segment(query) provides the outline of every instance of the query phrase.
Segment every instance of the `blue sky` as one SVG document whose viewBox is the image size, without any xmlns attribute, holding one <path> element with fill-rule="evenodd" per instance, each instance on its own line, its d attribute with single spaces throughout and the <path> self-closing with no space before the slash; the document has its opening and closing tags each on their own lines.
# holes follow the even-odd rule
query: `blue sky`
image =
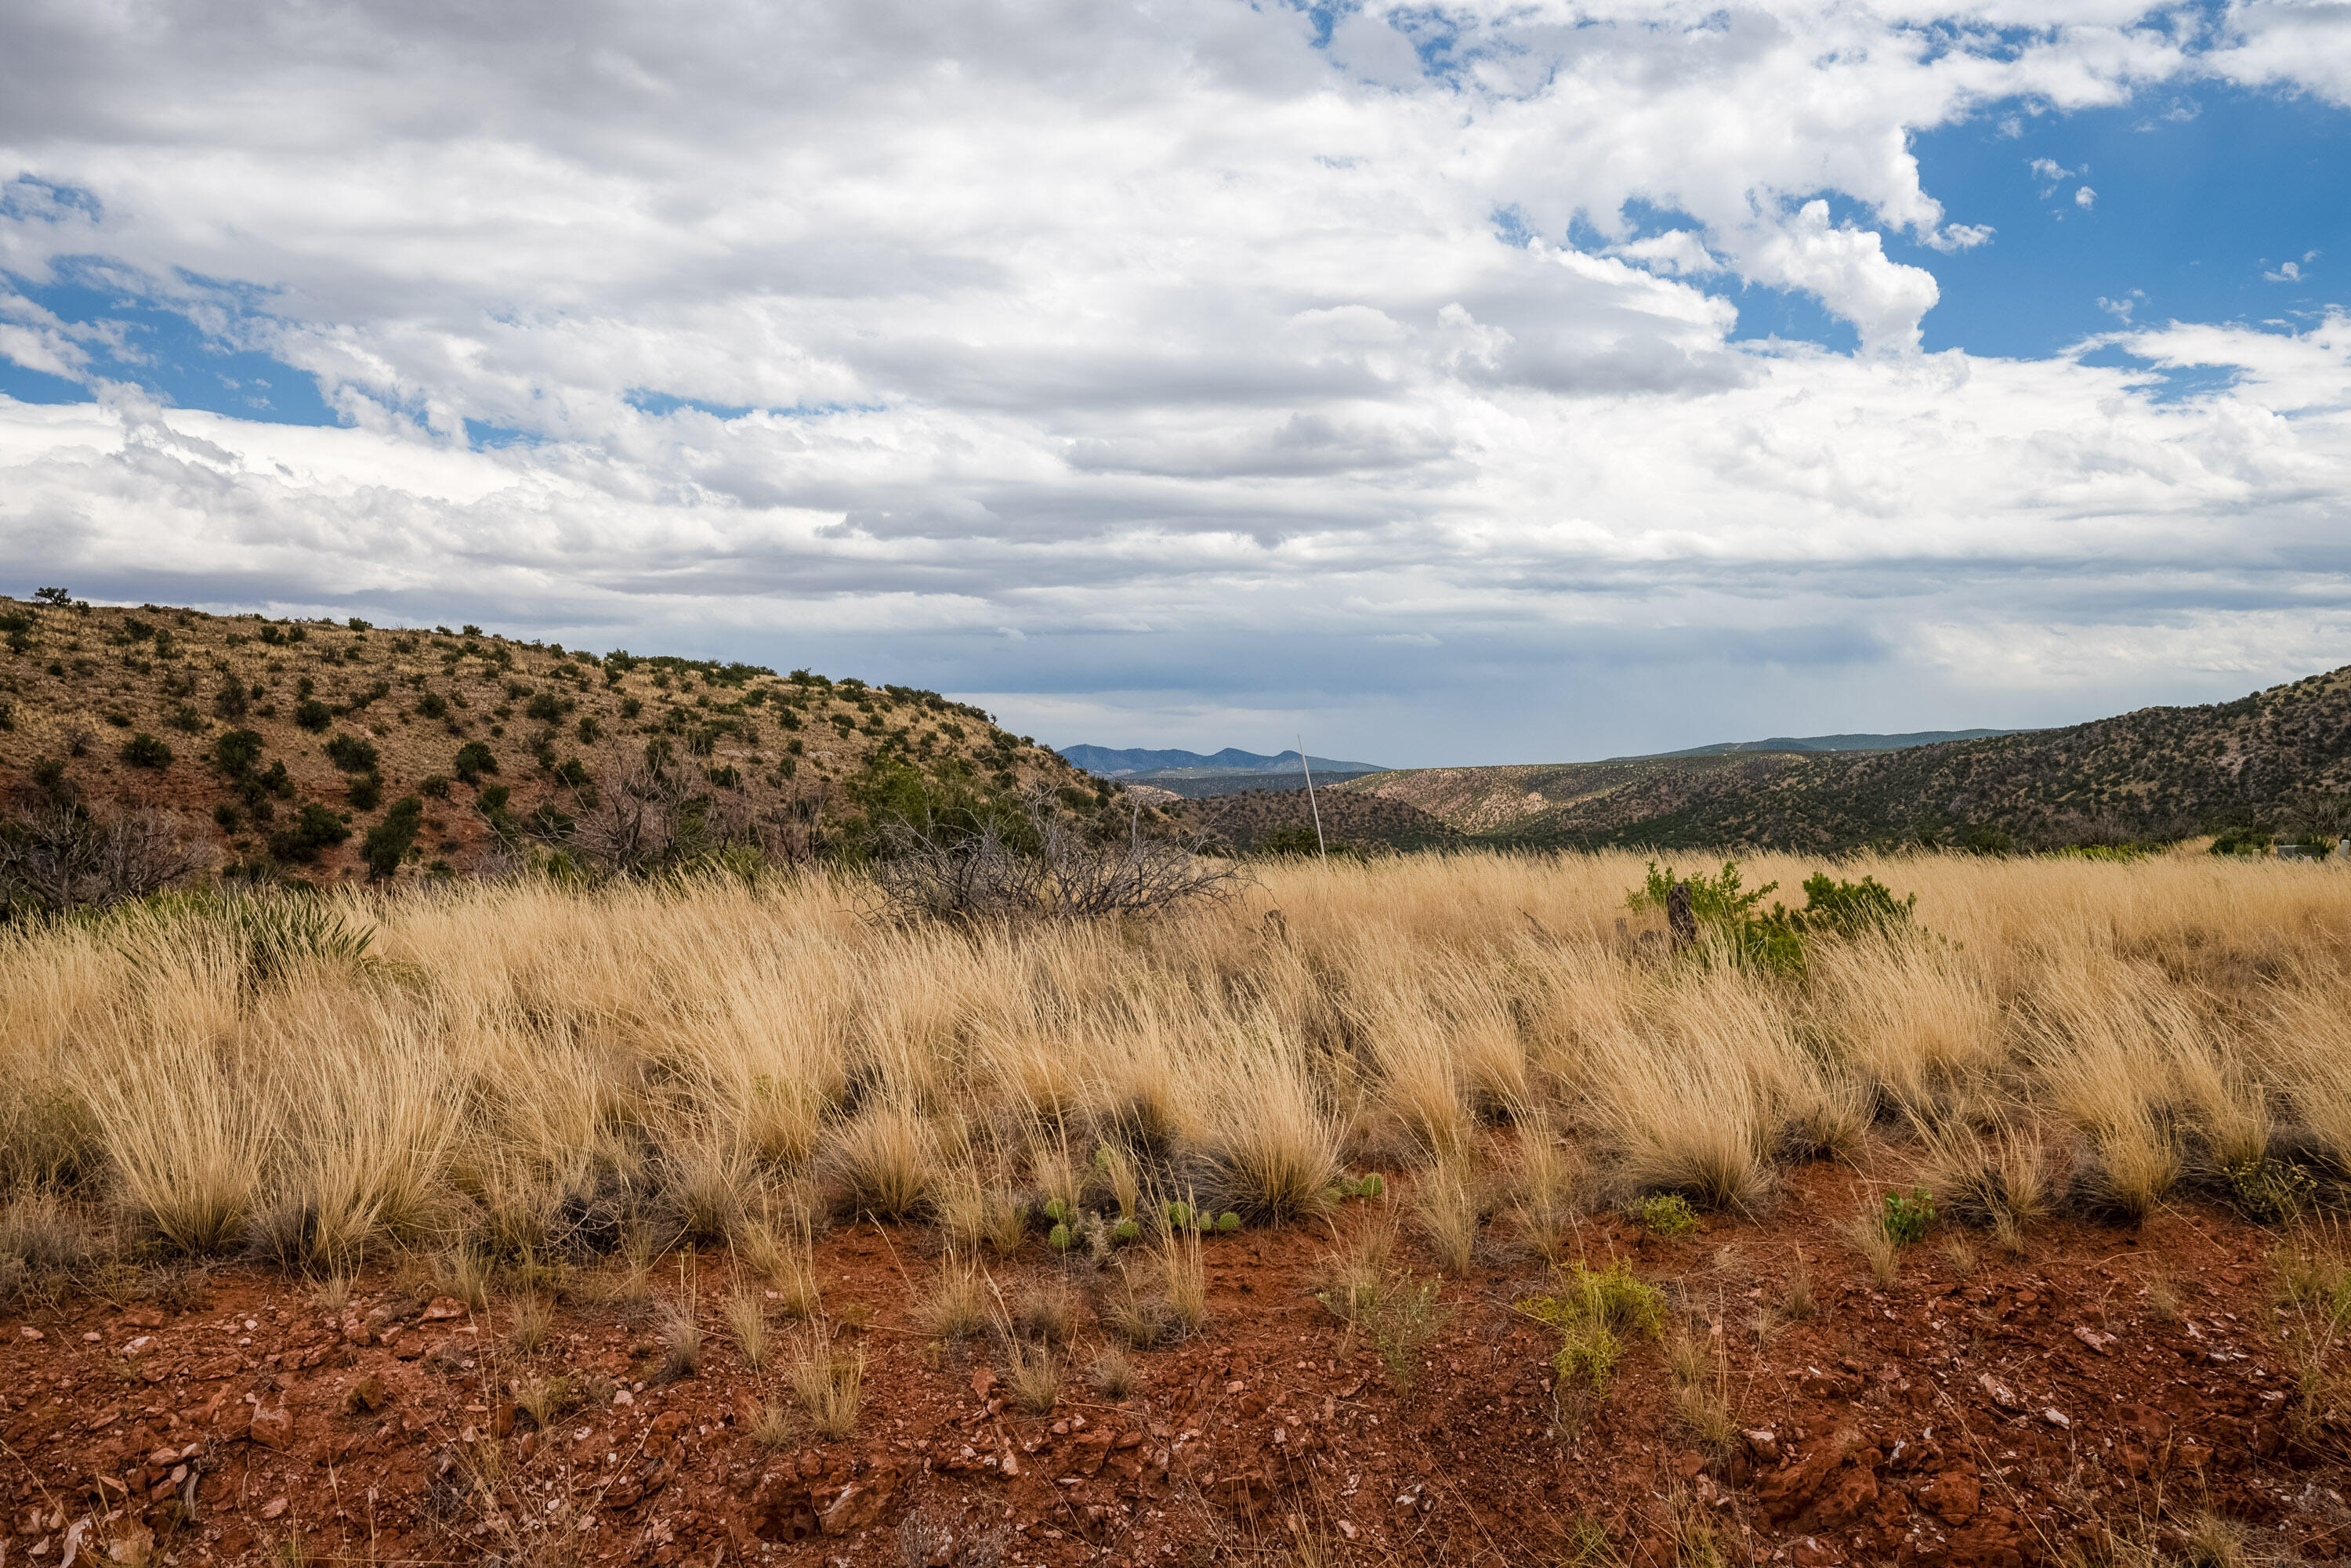
<svg viewBox="0 0 2351 1568">
<path fill-rule="evenodd" d="M 1021 728 L 1058 741 L 1279 751 L 1303 727 L 1315 752 L 1411 763 L 1592 757 L 1758 734 L 2062 722 L 2147 701 L 2210 699 L 2351 660 L 2351 7 L 2283 0 L 2142 10 L 2082 0 L 2014 28 L 1993 0 L 1929 18 L 1841 5 L 1256 5 L 1212 0 L 1070 13 L 1011 0 L 986 13 L 819 0 L 792 16 L 540 5 L 457 17 L 364 0 L 297 31 L 242 0 L 195 16 L 56 9 L 0 16 L 0 554 L 92 595 L 453 622 L 902 679 L 982 699 Z"/>
</svg>

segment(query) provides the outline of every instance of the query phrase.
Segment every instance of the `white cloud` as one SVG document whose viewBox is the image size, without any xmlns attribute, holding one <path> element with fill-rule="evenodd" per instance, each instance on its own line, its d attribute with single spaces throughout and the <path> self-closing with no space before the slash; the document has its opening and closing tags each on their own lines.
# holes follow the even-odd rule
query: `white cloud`
<svg viewBox="0 0 2351 1568">
<path fill-rule="evenodd" d="M 2074 203 L 2077 206 L 2086 210 L 2094 205 L 2096 194 L 2093 188 L 2085 184 L 2076 189 L 2074 198 Z"/>
<path fill-rule="evenodd" d="M 115 402 L 66 413 L 0 402 L 0 549 L 85 591 L 529 624 L 568 640 L 705 647 L 1033 698 L 1056 713 L 1328 719 L 1331 754 L 1426 760 L 1451 725 L 1502 712 L 1514 671 L 1630 655 L 1925 670 L 1907 628 L 2028 612 L 2055 625 L 2139 615 L 2125 585 L 2150 555 L 2190 588 L 2341 537 L 2343 331 L 2129 339 L 2150 361 L 2245 366 L 2226 394 L 2165 402 L 2149 373 L 1918 352 L 1935 279 L 1887 251 L 1888 233 L 1949 251 L 1991 241 L 1923 189 L 1908 136 L 2002 100 L 2078 110 L 2214 69 L 2326 90 L 2331 63 L 2295 67 L 2273 10 L 2239 6 L 2215 66 L 2161 16 L 2111 0 L 1949 7 L 1467 1 L 1437 71 L 1415 49 L 1425 10 L 1352 6 L 1322 48 L 1302 10 L 1221 0 L 1081 8 L 825 0 L 789 8 L 508 5 L 462 11 L 356 0 L 289 25 L 259 3 L 185 9 L 26 5 L 0 18 L 0 269 L 37 280 L 65 258 L 103 256 L 129 284 L 217 309 L 216 278 L 257 292 L 224 329 L 318 375 L 350 429 L 292 431 Z M 1751 287 L 1808 295 L 1858 332 L 1864 355 L 1740 342 L 1737 295 Z M 1510 742 L 1557 754 L 1598 727 L 1656 724 L 1673 706 L 1625 680 L 1622 696 L 1569 695 Z M 0 300 L 0 352 L 61 374 L 90 362 L 78 330 L 13 295 Z M 465 420 L 527 431 L 540 444 L 467 451 Z M 648 414 L 640 392 L 754 413 Z"/>
</svg>

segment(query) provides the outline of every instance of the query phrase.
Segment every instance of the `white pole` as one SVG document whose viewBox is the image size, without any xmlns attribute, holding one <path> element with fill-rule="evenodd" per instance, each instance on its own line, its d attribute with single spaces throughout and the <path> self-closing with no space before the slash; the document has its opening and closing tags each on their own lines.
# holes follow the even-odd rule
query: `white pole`
<svg viewBox="0 0 2351 1568">
<path fill-rule="evenodd" d="M 1322 860 L 1327 863 L 1327 850 L 1319 819 L 1319 808 L 1315 802 L 1310 766 L 1303 749 L 1302 732 L 1298 737 L 1301 761 L 1301 768 L 1305 777 L 1307 792 L 1318 841 L 1318 852 Z"/>
</svg>

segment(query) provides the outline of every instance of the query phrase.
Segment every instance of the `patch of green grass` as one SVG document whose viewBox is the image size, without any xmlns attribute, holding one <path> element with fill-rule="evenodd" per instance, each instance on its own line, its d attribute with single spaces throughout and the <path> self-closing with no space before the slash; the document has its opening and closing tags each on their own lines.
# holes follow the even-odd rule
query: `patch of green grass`
<svg viewBox="0 0 2351 1568">
<path fill-rule="evenodd" d="M 1595 1396 L 1605 1396 L 1622 1355 L 1622 1336 L 1633 1331 L 1661 1338 L 1665 1319 L 1665 1302 L 1658 1290 L 1633 1277 L 1621 1260 L 1598 1271 L 1579 1259 L 1567 1266 L 1565 1288 L 1556 1295 L 1526 1299 L 1515 1304 L 1518 1312 L 1561 1332 L 1562 1345 L 1553 1362 L 1561 1385 L 1585 1384 Z"/>
<path fill-rule="evenodd" d="M 1633 1215 L 1650 1234 L 1677 1239 L 1696 1229 L 1699 1223 L 1698 1216 L 1686 1197 L 1678 1193 L 1646 1195 L 1634 1203 Z"/>
<path fill-rule="evenodd" d="M 1924 1239 L 1936 1216 L 1936 1208 L 1931 1196 L 1925 1188 L 1915 1188 L 1907 1194 L 1888 1192 L 1883 1197 L 1882 1226 L 1886 1236 L 1899 1245 L 1913 1245 Z"/>
</svg>

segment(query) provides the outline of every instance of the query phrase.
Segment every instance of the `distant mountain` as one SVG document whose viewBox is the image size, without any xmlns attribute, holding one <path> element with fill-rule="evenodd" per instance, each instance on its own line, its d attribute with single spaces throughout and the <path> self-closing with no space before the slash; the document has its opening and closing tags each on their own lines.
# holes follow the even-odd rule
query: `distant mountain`
<svg viewBox="0 0 2351 1568">
<path fill-rule="evenodd" d="M 1928 731 L 1899 734 L 1849 734 L 1799 737 L 1780 737 L 1758 741 L 1717 743 L 1675 751 L 1610 758 L 1604 760 L 1616 762 L 1719 755 L 1745 752 L 1821 752 L 1895 750 L 1956 740 L 1980 739 L 2031 732 L 1999 728 L 1977 728 L 1949 731 Z"/>
<path fill-rule="evenodd" d="M 1165 774 L 1178 776 L 1300 772 L 1300 752 L 1291 749 L 1270 757 L 1229 747 L 1209 756 L 1179 749 L 1110 748 L 1085 744 L 1060 748 L 1060 755 L 1076 767 L 1102 778 L 1128 778 Z M 1316 774 L 1353 775 L 1383 771 L 1377 765 L 1310 757 L 1307 760 Z"/>
<path fill-rule="evenodd" d="M 1829 852 L 1891 843 L 2048 846 L 2122 839 L 2170 838 L 2235 824 L 2333 832 L 2351 827 L 2351 667 L 2217 705 L 2150 708 L 2076 726 L 1878 749 L 1716 751 L 1596 763 L 1407 769 L 1343 781 L 1333 792 L 1373 793 L 1411 805 L 1478 841 L 1531 847 L 1759 847 Z"/>
</svg>

